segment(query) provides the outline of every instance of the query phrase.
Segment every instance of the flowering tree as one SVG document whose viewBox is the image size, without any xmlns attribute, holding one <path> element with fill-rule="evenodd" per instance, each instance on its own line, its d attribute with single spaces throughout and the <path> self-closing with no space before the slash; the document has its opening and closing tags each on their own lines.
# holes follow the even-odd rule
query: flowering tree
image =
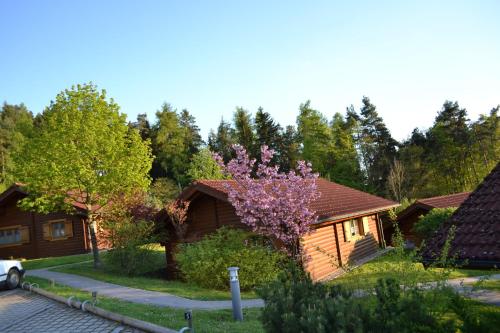
<svg viewBox="0 0 500 333">
<path fill-rule="evenodd" d="M 175 230 L 175 232 L 180 242 L 182 242 L 186 233 L 188 224 L 186 222 L 187 218 L 187 214 L 189 206 L 189 202 L 181 200 L 176 200 L 166 205 L 166 211 Z"/>
<path fill-rule="evenodd" d="M 239 145 L 232 145 L 237 157 L 225 164 L 220 156 L 215 153 L 214 157 L 225 172 L 231 176 L 234 182 L 228 184 L 228 198 L 243 223 L 251 227 L 254 232 L 267 236 L 273 237 L 284 244 L 287 254 L 300 260 L 300 238 L 310 230 L 310 226 L 318 220 L 314 211 L 310 209 L 310 203 L 319 197 L 316 182 L 318 175 L 312 172 L 311 164 L 299 160 L 296 170 L 287 173 L 279 172 L 278 166 L 271 166 L 270 162 L 274 154 L 265 144 L 261 148 L 261 162 L 257 166 L 255 173 L 256 178 L 252 177 L 256 160 L 250 159 L 245 149 Z"/>
</svg>

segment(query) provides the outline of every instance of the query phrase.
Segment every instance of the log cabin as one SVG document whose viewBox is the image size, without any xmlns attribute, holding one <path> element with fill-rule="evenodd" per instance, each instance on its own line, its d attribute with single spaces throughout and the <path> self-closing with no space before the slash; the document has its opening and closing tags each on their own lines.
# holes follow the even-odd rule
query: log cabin
<svg viewBox="0 0 500 333">
<path fill-rule="evenodd" d="M 302 239 L 304 249 L 309 258 L 306 268 L 314 280 L 324 280 L 339 273 L 341 268 L 361 260 L 376 253 L 380 248 L 385 246 L 380 219 L 380 215 L 397 206 L 396 202 L 373 195 L 322 179 L 317 179 L 317 187 L 321 194 L 319 198 L 313 202 L 310 208 L 315 211 L 318 217 L 318 222 L 313 226 L 312 231 Z M 194 242 L 224 226 L 248 229 L 236 214 L 234 207 L 229 203 L 227 195 L 227 186 L 235 183 L 230 180 L 200 180 L 195 182 L 187 188 L 179 195 L 179 199 L 190 202 L 187 221 L 187 230 L 184 242 Z M 169 238 L 165 245 L 167 261 L 167 271 L 171 274 L 176 271 L 175 262 L 172 252 L 178 242 L 175 237 L 175 233 L 169 231 Z M 164 224 L 168 227 L 168 217 L 163 209 L 159 215 L 159 222 Z"/>
<path fill-rule="evenodd" d="M 43 214 L 21 210 L 18 206 L 18 201 L 27 196 L 20 184 L 15 184 L 0 194 L 0 259 L 19 258 L 33 259 L 37 258 L 61 256 L 86 253 L 91 251 L 91 246 L 89 233 L 85 223 L 85 211 L 78 203 L 74 203 L 74 213 L 58 212 Z M 101 241 L 100 248 L 106 243 Z"/>
<path fill-rule="evenodd" d="M 398 225 L 403 236 L 404 237 L 408 247 L 419 246 L 423 240 L 413 231 L 413 227 L 420 217 L 428 214 L 433 208 L 445 208 L 458 207 L 466 200 L 470 193 L 471 192 L 462 192 L 453 194 L 419 199 L 405 209 L 398 213 L 397 218 Z M 388 223 L 384 228 L 384 232 L 386 240 L 390 240 L 394 231 L 392 224 Z"/>
</svg>

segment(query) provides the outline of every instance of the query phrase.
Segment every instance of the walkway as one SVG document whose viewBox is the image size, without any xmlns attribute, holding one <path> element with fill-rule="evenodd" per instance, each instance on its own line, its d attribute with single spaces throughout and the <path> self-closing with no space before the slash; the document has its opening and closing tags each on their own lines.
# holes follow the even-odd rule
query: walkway
<svg viewBox="0 0 500 333">
<path fill-rule="evenodd" d="M 26 273 L 27 276 L 34 276 L 56 281 L 56 283 L 83 290 L 90 292 L 97 291 L 99 295 L 136 303 L 153 305 L 185 309 L 205 309 L 209 310 L 224 309 L 232 309 L 231 301 L 209 301 L 193 300 L 165 293 L 127 287 L 100 281 L 76 275 L 51 271 L 47 269 L 40 269 L 38 270 L 31 270 Z M 477 290 L 469 285 L 477 282 L 481 279 L 486 278 L 496 280 L 500 279 L 500 273 L 486 277 L 482 276 L 454 279 L 447 281 L 447 284 L 453 287 L 454 289 L 470 298 L 493 305 L 500 306 L 500 293 L 492 290 Z M 242 300 L 242 306 L 245 308 L 255 308 L 264 306 L 264 301 L 260 299 L 254 299 L 250 300 Z M 421 284 L 422 287 L 431 287 L 436 284 L 432 283 Z"/>
<path fill-rule="evenodd" d="M 137 303 L 184 309 L 207 309 L 211 310 L 220 309 L 231 309 L 232 305 L 231 301 L 205 301 L 188 299 L 165 293 L 127 287 L 100 281 L 76 275 L 51 271 L 47 269 L 40 269 L 36 270 L 31 270 L 27 271 L 26 275 L 44 278 L 49 280 L 53 280 L 58 284 L 60 284 L 90 292 L 97 291 L 98 295 L 109 297 L 131 302 Z M 263 307 L 264 303 L 263 300 L 257 299 L 251 300 L 242 300 L 242 307 L 247 308 Z"/>
</svg>

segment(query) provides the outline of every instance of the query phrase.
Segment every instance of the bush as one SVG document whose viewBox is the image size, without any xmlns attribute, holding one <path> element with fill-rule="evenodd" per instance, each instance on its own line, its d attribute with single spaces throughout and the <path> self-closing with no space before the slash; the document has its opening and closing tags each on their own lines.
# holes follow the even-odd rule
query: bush
<svg viewBox="0 0 500 333">
<path fill-rule="evenodd" d="M 156 238 L 152 235 L 154 228 L 153 222 L 141 221 L 133 222 L 129 220 L 125 220 L 120 223 L 114 224 L 109 231 L 112 236 L 113 242 L 113 249 L 109 251 L 105 259 L 106 263 L 110 269 L 126 275 L 140 275 L 157 270 L 164 262 L 164 257 L 160 255 L 152 248 L 156 246 L 154 243 Z"/>
<path fill-rule="evenodd" d="M 261 318 L 266 332 L 282 332 L 286 333 L 299 332 L 317 333 L 336 332 L 408 333 L 413 332 L 427 332 L 431 333 L 450 332 L 485 332 L 493 328 L 489 317 L 481 316 L 472 308 L 472 303 L 448 287 L 439 287 L 430 291 L 413 287 L 405 291 L 400 286 L 400 282 L 394 279 L 380 279 L 375 288 L 375 295 L 368 294 L 362 297 L 355 297 L 340 286 L 330 286 L 320 283 L 313 283 L 309 276 L 296 266 L 291 266 L 280 275 L 278 279 L 266 286 L 259 289 L 258 294 L 266 301 Z"/>
<path fill-rule="evenodd" d="M 227 288 L 229 284 L 227 267 L 236 266 L 240 268 L 239 273 L 240 286 L 243 291 L 273 280 L 277 277 L 281 264 L 285 257 L 282 253 L 275 251 L 269 246 L 265 246 L 263 240 L 245 231 L 227 228 L 220 228 L 216 233 L 207 236 L 202 240 L 196 243 L 180 245 L 175 257 L 182 275 L 186 280 L 203 287 L 221 289 Z"/>
<path fill-rule="evenodd" d="M 456 207 L 452 207 L 448 208 L 436 208 L 432 209 L 429 213 L 424 216 L 419 217 L 419 220 L 414 224 L 413 231 L 423 239 L 426 239 L 436 232 L 442 223 L 448 219 L 453 213 L 456 209 Z"/>
</svg>

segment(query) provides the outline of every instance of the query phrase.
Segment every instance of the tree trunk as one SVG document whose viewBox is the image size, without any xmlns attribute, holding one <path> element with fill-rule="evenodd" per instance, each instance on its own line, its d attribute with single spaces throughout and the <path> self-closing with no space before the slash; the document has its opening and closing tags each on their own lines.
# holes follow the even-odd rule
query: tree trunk
<svg viewBox="0 0 500 333">
<path fill-rule="evenodd" d="M 101 266 L 101 261 L 100 261 L 98 245 L 96 233 L 96 223 L 94 214 L 91 212 L 91 208 L 87 208 L 87 222 L 90 235 L 92 248 L 94 263 L 94 268 L 100 268 Z"/>
</svg>

